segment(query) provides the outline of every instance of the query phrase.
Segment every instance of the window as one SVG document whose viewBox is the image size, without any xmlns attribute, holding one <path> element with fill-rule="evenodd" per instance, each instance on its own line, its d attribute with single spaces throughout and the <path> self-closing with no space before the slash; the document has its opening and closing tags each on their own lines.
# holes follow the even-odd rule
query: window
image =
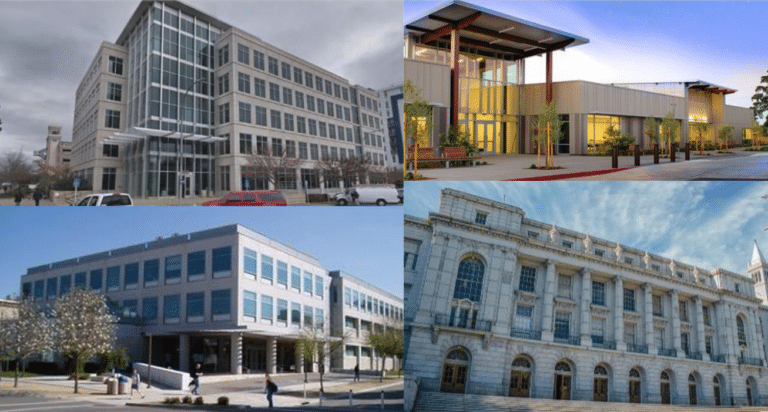
<svg viewBox="0 0 768 412">
<path fill-rule="evenodd" d="M 747 345 L 745 329 L 743 320 L 741 316 L 737 316 L 736 320 L 737 326 L 737 332 L 739 344 L 739 346 L 745 346 Z"/>
<path fill-rule="evenodd" d="M 244 248 L 243 257 L 243 267 L 244 272 L 255 275 L 257 274 L 257 252 L 247 248 Z"/>
<path fill-rule="evenodd" d="M 322 298 L 324 295 L 324 281 L 322 277 L 316 274 L 315 279 L 315 295 Z M 370 306 L 369 309 L 370 311 Z"/>
<path fill-rule="evenodd" d="M 519 286 L 519 291 L 534 292 L 535 290 L 535 285 L 536 269 L 531 267 L 523 266 L 521 270 L 521 274 Z"/>
<path fill-rule="evenodd" d="M 219 76 L 218 81 L 219 95 L 222 95 L 229 92 L 229 73 L 228 73 L 221 76 Z"/>
<path fill-rule="evenodd" d="M 323 90 L 323 81 L 321 77 L 319 76 L 315 76 L 315 82 L 316 90 L 320 91 L 321 93 Z"/>
<path fill-rule="evenodd" d="M 657 264 L 652 264 L 651 267 L 653 271 L 660 272 L 660 266 Z"/>
<path fill-rule="evenodd" d="M 266 108 L 258 106 L 254 106 L 255 112 L 255 121 L 256 125 L 261 126 L 267 126 L 267 113 Z"/>
<path fill-rule="evenodd" d="M 681 336 L 681 347 L 687 355 L 690 351 L 689 338 L 689 334 L 687 333 L 682 333 Z"/>
<path fill-rule="evenodd" d="M 107 291 L 114 291 L 119 290 L 120 286 L 120 266 L 113 266 L 106 269 L 107 278 Z M 54 288 L 53 295 L 55 296 L 56 292 L 55 291 L 56 284 L 54 282 Z M 49 280 L 49 291 L 48 295 L 51 296 L 50 291 L 50 278 Z M 55 277 L 53 280 L 56 281 Z"/>
<path fill-rule="evenodd" d="M 180 295 L 176 294 L 177 295 L 169 295 L 164 297 L 164 323 L 178 323 L 180 314 Z"/>
<path fill-rule="evenodd" d="M 116 168 L 103 168 L 102 173 L 102 190 L 106 191 L 111 190 L 115 190 L 116 178 Z"/>
<path fill-rule="evenodd" d="M 554 335 L 555 339 L 568 339 L 570 336 L 570 314 L 562 312 L 557 312 L 555 318 L 555 322 Z"/>
<path fill-rule="evenodd" d="M 604 251 L 600 249 L 595 249 L 595 255 L 599 257 L 603 257 L 604 255 Z"/>
<path fill-rule="evenodd" d="M 304 272 L 303 281 L 304 286 L 303 290 L 305 293 L 312 294 L 313 286 L 313 277 L 312 273 L 306 271 Z"/>
<path fill-rule="evenodd" d="M 205 259 L 206 261 L 205 251 L 200 251 L 194 252 L 188 254 L 187 262 L 188 276 L 188 280 L 199 280 L 204 278 L 205 270 Z"/>
<path fill-rule="evenodd" d="M 242 154 L 250 154 L 253 152 L 252 143 L 252 135 L 248 134 L 240 133 L 239 138 L 239 152 Z"/>
<path fill-rule="evenodd" d="M 299 303 L 291 302 L 291 324 L 300 326 L 301 322 L 301 307 Z"/>
<path fill-rule="evenodd" d="M 295 267 L 291 267 L 291 288 L 297 291 L 301 291 L 301 271 L 300 269 Z"/>
<path fill-rule="evenodd" d="M 212 317 L 214 321 L 221 320 L 225 320 L 229 319 L 231 307 L 230 300 L 231 292 L 228 288 L 223 290 L 215 290 L 211 292 L 211 307 Z"/>
<path fill-rule="evenodd" d="M 311 73 L 307 72 L 305 72 L 305 83 L 307 87 L 311 88 L 315 87 L 313 85 L 313 76 Z"/>
<path fill-rule="evenodd" d="M 635 290 L 633 289 L 624 288 L 624 300 L 623 309 L 626 311 L 635 311 Z"/>
<path fill-rule="evenodd" d="M 689 321 L 688 316 L 687 305 L 687 301 L 680 301 L 679 304 L 679 316 L 681 321 L 687 322 Z"/>
<path fill-rule="evenodd" d="M 315 322 L 314 324 L 317 329 L 322 330 L 323 330 L 324 325 L 325 321 L 324 317 L 324 313 L 323 309 L 317 308 L 315 310 Z"/>
<path fill-rule="evenodd" d="M 179 283 L 181 274 L 181 255 L 175 255 L 173 256 L 167 256 L 165 259 L 165 284 L 175 283 Z"/>
<path fill-rule="evenodd" d="M 258 69 L 263 70 L 265 69 L 264 58 L 264 54 L 261 52 L 254 50 L 253 53 L 254 63 L 254 67 Z"/>
<path fill-rule="evenodd" d="M 633 259 L 630 257 L 625 257 L 624 260 L 625 263 L 631 265 L 633 264 Z"/>
<path fill-rule="evenodd" d="M 269 73 L 275 75 L 275 76 L 279 75 L 278 70 L 278 63 L 277 59 L 272 57 L 268 57 L 268 62 L 269 66 L 268 67 Z"/>
<path fill-rule="evenodd" d="M 303 73 L 301 69 L 297 67 L 294 67 L 293 72 L 293 80 L 294 82 L 299 84 L 303 84 Z"/>
<path fill-rule="evenodd" d="M 296 91 L 295 94 L 295 103 L 296 107 L 303 109 L 304 107 L 304 94 L 300 92 Z"/>
<path fill-rule="evenodd" d="M 108 69 L 109 73 L 115 74 L 118 75 L 122 75 L 123 69 L 123 59 L 121 58 L 116 57 L 112 56 L 109 56 L 108 65 L 109 63 Z"/>
<path fill-rule="evenodd" d="M 705 339 L 705 350 L 707 354 L 711 355 L 712 353 L 712 337 L 710 336 L 706 336 Z"/>
<path fill-rule="evenodd" d="M 309 95 L 307 95 L 307 110 L 314 111 L 315 111 L 315 99 L 313 96 Z"/>
<path fill-rule="evenodd" d="M 229 62 L 229 45 L 224 45 L 223 47 L 218 50 L 218 63 L 219 67 L 220 67 Z"/>
<path fill-rule="evenodd" d="M 593 317 L 592 320 L 592 327 L 591 334 L 592 342 L 598 344 L 604 344 L 605 328 L 605 318 Z"/>
<path fill-rule="evenodd" d="M 261 298 L 262 303 L 261 310 L 261 318 L 269 321 L 272 321 L 273 317 L 273 297 L 266 295 L 262 295 Z"/>
<path fill-rule="evenodd" d="M 149 298 L 142 298 L 142 316 L 145 320 L 149 321 L 156 320 L 158 315 L 158 297 L 153 297 Z"/>
<path fill-rule="evenodd" d="M 518 305 L 516 312 L 516 315 L 514 323 L 514 329 L 521 331 L 531 331 L 532 319 L 533 306 L 528 306 Z"/>
<path fill-rule="evenodd" d="M 558 296 L 564 297 L 570 299 L 572 296 L 572 276 L 568 275 L 560 274 L 558 277 Z"/>
<path fill-rule="evenodd" d="M 119 157 L 119 146 L 117 145 L 107 144 L 103 144 L 103 155 L 106 157 Z"/>
<path fill-rule="evenodd" d="M 353 306 L 355 309 L 359 309 L 359 292 L 355 290 L 353 290 Z"/>
<path fill-rule="evenodd" d="M 281 123 L 281 119 L 282 115 L 280 111 L 274 110 L 270 110 L 271 118 L 271 122 L 270 126 L 273 128 L 277 129 L 281 129 L 282 128 Z"/>
<path fill-rule="evenodd" d="M 244 45 L 240 44 L 238 44 L 238 62 L 248 65 L 250 64 L 249 58 L 250 56 L 250 51 L 248 47 Z"/>
<path fill-rule="evenodd" d="M 214 274 L 214 278 L 217 272 L 231 271 L 231 246 L 213 249 L 212 254 L 212 270 Z"/>
<path fill-rule="evenodd" d="M 322 99 L 318 98 L 317 101 L 317 112 L 321 114 L 325 114 L 325 101 Z M 331 105 L 331 110 L 332 108 L 332 103 Z"/>
<path fill-rule="evenodd" d="M 654 328 L 654 343 L 656 347 L 660 350 L 662 349 L 666 349 L 664 343 L 664 328 Z"/>
<path fill-rule="evenodd" d="M 288 314 L 288 310 L 287 301 L 282 299 L 277 299 L 277 320 L 280 322 L 286 322 L 287 324 Z"/>
<path fill-rule="evenodd" d="M 293 114 L 285 113 L 284 116 L 284 130 L 289 131 L 294 131 L 294 118 Z M 273 154 L 275 153 L 273 150 Z M 278 154 L 279 156 L 279 151 Z"/>
<path fill-rule="evenodd" d="M 85 288 L 86 286 L 86 274 L 85 272 L 75 273 L 75 287 L 80 288 Z M 145 274 L 145 278 L 146 280 L 146 276 Z"/>
<path fill-rule="evenodd" d="M 484 267 L 483 263 L 478 258 L 470 257 L 462 260 L 459 265 L 453 298 L 458 300 L 466 298 L 476 302 L 480 302 L 482 290 Z"/>
<path fill-rule="evenodd" d="M 345 319 L 345 327 L 348 328 L 353 329 L 357 329 L 357 319 L 352 317 L 346 316 Z"/>
<path fill-rule="evenodd" d="M 283 103 L 288 105 L 292 105 L 293 93 L 292 89 L 284 87 L 283 90 Z"/>
<path fill-rule="evenodd" d="M 204 315 L 204 292 L 197 292 L 193 293 L 187 293 L 187 308 L 186 310 L 187 322 L 198 322 L 203 321 Z"/>
<path fill-rule="evenodd" d="M 256 317 L 257 313 L 256 309 L 257 301 L 257 297 L 256 293 L 248 291 L 243 291 L 243 312 L 244 316 L 252 317 Z"/>
<path fill-rule="evenodd" d="M 270 85 L 270 100 L 278 102 L 280 102 L 280 89 L 279 85 L 274 83 L 270 82 L 269 87 Z"/>
<path fill-rule="evenodd" d="M 487 214 L 485 213 L 480 212 L 476 212 L 475 221 L 475 223 L 482 225 L 484 225 L 486 224 Z"/>
<path fill-rule="evenodd" d="M 266 96 L 266 82 L 262 79 L 254 77 L 253 79 L 254 87 L 254 95 L 261 98 L 265 98 Z"/>
<path fill-rule="evenodd" d="M 122 86 L 123 85 L 114 83 L 108 82 L 107 91 L 107 98 L 108 100 L 117 101 L 121 101 L 121 94 Z"/>
<path fill-rule="evenodd" d="M 539 233 L 532 231 L 528 231 L 527 234 L 528 237 L 532 239 L 538 239 L 538 237 Z"/>
<path fill-rule="evenodd" d="M 65 296 L 70 289 L 71 283 L 71 275 L 66 275 L 61 277 L 60 282 L 60 288 L 59 292 L 61 296 Z"/>
<path fill-rule="evenodd" d="M 34 293 L 35 299 L 42 299 L 44 295 L 45 291 L 44 289 L 45 287 L 45 281 L 43 280 L 38 280 L 34 282 L 35 287 L 34 288 Z"/>
<path fill-rule="evenodd" d="M 635 326 L 637 326 L 633 323 L 625 323 L 624 326 L 624 342 L 627 344 L 631 345 L 635 345 L 636 339 Z"/>
<path fill-rule="evenodd" d="M 352 301 L 351 294 L 351 290 L 349 287 L 345 287 L 344 290 L 344 303 L 349 307 L 351 307 Z M 383 309 L 383 305 L 382 303 L 382 307 Z"/>
<path fill-rule="evenodd" d="M 571 249 L 573 247 L 573 243 L 569 241 L 564 241 L 566 240 L 562 241 L 562 246 L 565 248 Z"/>
<path fill-rule="evenodd" d="M 109 128 L 120 129 L 120 111 L 114 110 L 106 109 L 105 114 L 105 128 Z"/>
<path fill-rule="evenodd" d="M 288 275 L 288 266 L 286 262 L 283 262 L 278 260 L 277 265 L 277 280 L 278 284 L 286 285 L 287 287 Z"/>
<path fill-rule="evenodd" d="M 58 278 L 49 278 L 46 282 L 46 295 L 49 300 L 56 297 L 58 285 Z M 118 269 L 118 279 L 117 283 L 119 288 L 119 267 L 115 267 Z M 108 270 L 108 281 L 109 279 L 109 268 Z M 109 281 L 108 283 L 108 289 L 109 287 Z"/>
<path fill-rule="evenodd" d="M 708 326 L 711 326 L 710 316 L 709 309 L 707 306 L 702 306 L 703 318 L 704 324 Z"/>
<path fill-rule="evenodd" d="M 225 103 L 225 104 L 219 106 L 219 125 L 223 124 L 228 123 L 230 122 L 230 118 L 229 103 Z"/>
<path fill-rule="evenodd" d="M 269 256 L 262 254 L 261 275 L 262 279 L 267 279 L 271 281 L 273 280 L 273 258 Z"/>
<path fill-rule="evenodd" d="M 90 285 L 91 289 L 96 290 L 101 290 L 103 282 L 103 273 L 102 269 L 99 269 L 90 271 Z"/>
<path fill-rule="evenodd" d="M 652 301 L 653 315 L 656 316 L 663 316 L 663 312 L 662 297 L 659 295 L 652 295 Z"/>
<path fill-rule="evenodd" d="M 345 356 L 354 357 L 356 358 L 358 354 L 358 347 L 356 346 L 346 345 L 345 350 Z"/>
<path fill-rule="evenodd" d="M 250 77 L 248 74 L 239 72 L 238 75 L 238 91 L 246 93 L 250 93 Z"/>
<path fill-rule="evenodd" d="M 290 80 L 291 78 L 291 65 L 285 62 L 281 62 L 282 76 L 285 79 Z"/>
<path fill-rule="evenodd" d="M 304 308 L 304 316 L 303 320 L 305 329 L 307 327 L 311 327 L 313 324 L 313 309 L 311 306 L 305 305 Z"/>
</svg>

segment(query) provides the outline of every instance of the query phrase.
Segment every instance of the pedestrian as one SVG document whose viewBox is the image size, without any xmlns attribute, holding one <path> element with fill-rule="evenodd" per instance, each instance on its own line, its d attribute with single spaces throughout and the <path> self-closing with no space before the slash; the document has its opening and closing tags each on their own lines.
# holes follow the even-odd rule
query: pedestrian
<svg viewBox="0 0 768 412">
<path fill-rule="evenodd" d="M 39 206 L 40 199 L 42 198 L 42 192 L 39 187 L 37 188 L 36 188 L 33 194 L 33 197 L 35 202 L 35 206 Z"/>
<path fill-rule="evenodd" d="M 357 363 L 354 369 L 354 381 L 359 381 L 360 379 L 360 374 L 359 363 Z"/>
<path fill-rule="evenodd" d="M 272 398 L 273 394 L 277 392 L 278 388 L 276 384 L 272 381 L 269 373 L 266 373 L 265 377 L 266 377 L 265 391 L 266 391 L 267 396 L 266 396 L 269 404 L 269 408 L 273 408 L 273 402 Z"/>
<path fill-rule="evenodd" d="M 15 204 L 16 206 L 20 206 L 23 198 L 23 194 L 20 188 L 16 191 L 14 198 Z"/>
<path fill-rule="evenodd" d="M 192 370 L 190 374 L 192 379 L 191 385 L 195 385 L 194 386 L 191 392 L 194 395 L 199 395 L 198 390 L 199 392 L 200 383 L 199 378 L 202 374 L 201 369 L 201 365 L 198 363 Z"/>
<path fill-rule="evenodd" d="M 132 379 L 131 394 L 131 399 L 133 395 L 133 391 L 136 390 L 143 400 L 144 396 L 146 395 L 142 393 L 139 388 L 140 384 L 140 376 L 137 370 L 134 367 Z"/>
</svg>

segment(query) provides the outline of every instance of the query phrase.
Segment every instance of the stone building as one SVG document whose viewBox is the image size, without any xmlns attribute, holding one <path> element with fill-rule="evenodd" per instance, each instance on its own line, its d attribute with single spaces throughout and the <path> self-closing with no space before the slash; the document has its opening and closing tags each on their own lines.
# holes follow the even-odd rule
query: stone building
<svg viewBox="0 0 768 412">
<path fill-rule="evenodd" d="M 405 216 L 405 375 L 418 383 L 418 390 L 570 400 L 711 405 L 768 405 L 763 322 L 768 321 L 765 276 L 768 265 L 756 245 L 747 276 L 718 268 L 709 270 L 614 242 L 526 218 L 523 209 L 450 189 L 442 190 L 439 211 L 430 213 L 428 219 Z M 406 385 L 406 405 L 414 399 L 416 385 Z"/>
</svg>

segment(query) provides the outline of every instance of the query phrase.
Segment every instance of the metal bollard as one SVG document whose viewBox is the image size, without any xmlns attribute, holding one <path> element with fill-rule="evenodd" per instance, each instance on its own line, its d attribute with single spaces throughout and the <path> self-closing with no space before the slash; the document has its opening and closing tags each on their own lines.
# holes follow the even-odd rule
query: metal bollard
<svg viewBox="0 0 768 412">
<path fill-rule="evenodd" d="M 319 391 L 319 407 L 322 407 L 323 403 L 323 390 Z"/>
<path fill-rule="evenodd" d="M 384 392 L 385 391 L 381 390 L 381 410 L 384 410 Z"/>
<path fill-rule="evenodd" d="M 654 164 L 659 164 L 659 146 L 658 144 L 654 144 L 653 151 L 654 160 Z"/>
<path fill-rule="evenodd" d="M 613 146 L 612 149 L 612 168 L 618 168 L 618 148 L 617 146 Z"/>
<path fill-rule="evenodd" d="M 670 155 L 670 161 L 675 163 L 676 159 L 677 143 L 673 143 L 671 146 Z"/>
<path fill-rule="evenodd" d="M 350 407 L 353 406 L 353 399 L 352 401 L 353 393 L 351 389 L 349 391 L 349 403 Z"/>
<path fill-rule="evenodd" d="M 690 144 L 691 143 L 687 142 L 685 144 L 685 160 L 688 161 L 690 160 Z"/>
<path fill-rule="evenodd" d="M 640 150 L 639 145 L 635 145 L 634 150 L 634 162 L 635 166 L 640 166 Z"/>
</svg>

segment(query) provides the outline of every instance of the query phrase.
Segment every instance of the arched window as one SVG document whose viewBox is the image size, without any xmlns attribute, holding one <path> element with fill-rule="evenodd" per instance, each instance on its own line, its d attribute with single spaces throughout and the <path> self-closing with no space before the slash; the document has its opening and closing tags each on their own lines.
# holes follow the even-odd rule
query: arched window
<svg viewBox="0 0 768 412">
<path fill-rule="evenodd" d="M 640 371 L 636 368 L 632 368 L 629 373 L 629 399 L 630 403 L 641 403 L 641 378 Z"/>
<path fill-rule="evenodd" d="M 478 258 L 470 257 L 462 260 L 459 265 L 454 294 L 454 299 L 468 299 L 475 302 L 480 302 L 481 297 L 484 269 L 484 265 Z"/>
<path fill-rule="evenodd" d="M 560 361 L 556 366 L 556 371 L 569 372 L 571 371 L 571 367 L 570 366 L 567 362 L 563 361 Z"/>
<path fill-rule="evenodd" d="M 660 386 L 661 404 L 671 404 L 671 386 L 669 373 L 666 371 L 662 371 L 660 375 Z"/>
<path fill-rule="evenodd" d="M 713 384 L 715 403 L 716 406 L 720 406 L 721 404 L 720 389 L 720 380 L 718 376 L 714 376 L 713 380 Z"/>
<path fill-rule="evenodd" d="M 743 319 L 741 316 L 737 316 L 736 322 L 737 324 L 737 329 L 739 344 L 739 346 L 747 346 L 747 342 Z"/>
<path fill-rule="evenodd" d="M 698 400 L 697 393 L 697 382 L 696 378 L 693 374 L 689 374 L 688 380 L 689 390 L 689 403 L 692 405 L 696 405 Z"/>
<path fill-rule="evenodd" d="M 470 358 L 469 354 L 464 348 L 455 348 L 446 355 L 443 366 L 443 374 L 441 386 L 441 392 L 464 393 Z"/>
<path fill-rule="evenodd" d="M 565 361 L 559 361 L 555 367 L 555 378 L 554 399 L 565 400 L 571 400 L 572 378 L 573 380 L 571 365 Z"/>
<path fill-rule="evenodd" d="M 597 365 L 594 370 L 593 391 L 593 401 L 608 402 L 608 372 L 606 367 L 602 365 Z"/>
<path fill-rule="evenodd" d="M 689 378 L 688 379 L 689 383 L 693 383 L 694 384 L 696 383 L 696 379 L 694 375 L 693 374 L 689 374 Z"/>
<path fill-rule="evenodd" d="M 513 368 L 523 368 L 530 369 L 531 365 L 530 361 L 526 358 L 522 357 L 519 357 L 514 360 L 512 364 Z"/>
<path fill-rule="evenodd" d="M 512 370 L 510 384 L 509 396 L 518 397 L 530 397 L 531 377 L 531 363 L 528 358 L 521 356 L 516 358 L 515 358 L 512 364 Z"/>
<path fill-rule="evenodd" d="M 607 376 L 608 374 L 607 370 L 604 366 L 600 365 L 598 365 L 595 367 L 594 374 L 596 375 Z"/>
<path fill-rule="evenodd" d="M 629 374 L 630 378 L 640 378 L 640 374 L 638 370 L 636 368 L 632 368 L 634 369 L 631 369 Z"/>
<path fill-rule="evenodd" d="M 660 379 L 663 381 L 669 381 L 669 376 L 667 372 L 662 370 Z"/>
<path fill-rule="evenodd" d="M 467 353 L 467 352 L 462 349 L 457 348 L 457 349 L 452 350 L 446 357 L 447 360 L 459 361 L 463 362 L 467 362 L 469 361 L 469 357 Z"/>
</svg>

